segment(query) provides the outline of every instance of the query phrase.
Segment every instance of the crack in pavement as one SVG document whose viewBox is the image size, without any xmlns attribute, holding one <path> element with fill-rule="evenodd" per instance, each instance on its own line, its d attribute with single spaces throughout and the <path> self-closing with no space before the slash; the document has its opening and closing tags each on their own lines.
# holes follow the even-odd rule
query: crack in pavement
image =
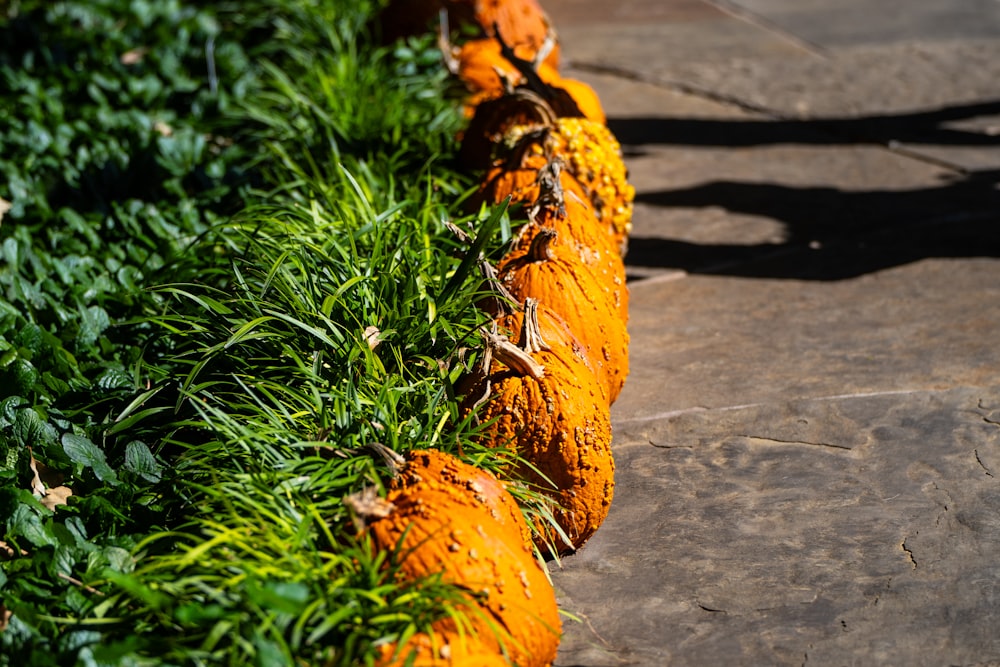
<svg viewBox="0 0 1000 667">
<path fill-rule="evenodd" d="M 653 447 L 657 448 L 668 449 L 694 449 L 694 445 L 676 445 L 660 444 L 652 440 L 647 440 L 648 444 Z"/>
<path fill-rule="evenodd" d="M 751 10 L 738 3 L 727 0 L 702 0 L 707 4 L 716 8 L 721 12 L 780 38 L 790 43 L 809 54 L 820 58 L 829 59 L 832 55 L 822 45 L 808 40 L 788 31 L 766 17 Z"/>
<path fill-rule="evenodd" d="M 905 538 L 900 544 L 900 548 L 905 552 L 911 565 L 911 569 L 916 570 L 918 566 L 916 561 L 911 550 L 906 546 L 907 541 Z"/>
<path fill-rule="evenodd" d="M 743 434 L 736 436 L 748 439 L 752 443 L 757 442 L 767 444 L 777 444 L 800 445 L 820 447 L 852 451 L 852 447 L 848 446 L 830 443 L 814 442 L 790 440 L 786 440 Z"/>
<path fill-rule="evenodd" d="M 986 475 L 992 478 L 995 476 L 993 474 L 987 465 L 983 462 L 979 454 L 978 449 L 974 449 L 974 452 L 977 463 L 982 467 Z"/>
<path fill-rule="evenodd" d="M 701 603 L 696 601 L 697 606 L 704 611 L 715 614 L 716 613 L 724 614 L 728 614 L 727 610 L 713 608 L 706 606 Z"/>
<path fill-rule="evenodd" d="M 807 398 L 799 398 L 788 400 L 780 400 L 714 407 L 700 405 L 687 408 L 666 411 L 650 415 L 613 420 L 615 424 L 622 425 L 672 419 L 672 418 L 691 414 L 709 412 L 724 412 L 763 407 L 770 405 L 782 405 L 792 403 L 803 403 L 835 401 L 859 398 L 869 398 L 900 395 L 909 395 L 923 393 L 937 393 L 939 390 L 929 389 L 908 389 L 904 390 L 886 390 L 837 394 Z"/>
</svg>

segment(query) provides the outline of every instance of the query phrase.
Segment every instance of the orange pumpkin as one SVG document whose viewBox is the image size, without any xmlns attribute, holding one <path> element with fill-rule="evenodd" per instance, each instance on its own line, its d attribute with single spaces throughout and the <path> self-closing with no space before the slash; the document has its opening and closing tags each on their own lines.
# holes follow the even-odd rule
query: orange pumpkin
<svg viewBox="0 0 1000 667">
<path fill-rule="evenodd" d="M 407 456 L 408 463 L 401 468 L 397 482 L 398 486 L 409 487 L 431 480 L 468 491 L 472 499 L 486 509 L 504 532 L 519 531 L 524 545 L 531 544 L 531 533 L 516 502 L 508 491 L 505 484 L 488 471 L 465 463 L 453 456 L 438 450 L 412 450 Z"/>
<path fill-rule="evenodd" d="M 530 186 L 532 174 L 539 180 L 541 169 L 551 162 L 560 162 L 574 178 L 591 203 L 598 219 L 604 224 L 624 255 L 630 228 L 635 189 L 628 181 L 620 145 L 607 127 L 583 117 L 559 117 L 549 104 L 534 93 L 520 90 L 496 100 L 477 111 L 463 140 L 461 159 L 472 168 L 488 168 L 482 195 L 485 200 L 494 203 L 513 193 L 503 182 L 509 179 L 517 187 Z M 521 201 L 530 202 L 535 191 L 528 190 Z M 516 172 L 508 177 L 505 172 Z"/>
<path fill-rule="evenodd" d="M 438 25 L 439 12 L 445 9 L 449 26 L 458 30 L 471 27 L 475 29 L 478 37 L 498 37 L 513 48 L 523 48 L 529 50 L 533 57 L 548 39 L 552 39 L 550 21 L 536 0 L 392 0 L 380 14 L 380 25 L 384 41 L 391 41 L 410 35 L 425 33 Z M 546 58 L 551 67 L 558 67 L 559 45 L 555 45 Z"/>
<path fill-rule="evenodd" d="M 564 163 L 567 171 L 574 176 L 587 194 L 599 219 L 608 225 L 617 242 L 624 248 L 631 229 L 632 210 L 635 193 L 634 187 L 628 182 L 620 145 L 608 128 L 585 118 L 559 118 L 543 132 L 535 124 L 517 125 L 507 129 L 503 142 L 513 152 L 524 153 L 529 151 L 543 154 L 550 159 L 559 159 Z M 527 141 L 528 147 L 519 144 Z"/>
<path fill-rule="evenodd" d="M 544 549 L 551 542 L 559 552 L 573 551 L 583 545 L 596 531 L 606 516 L 613 496 L 614 463 L 610 447 L 611 435 L 609 408 L 602 388 L 569 330 L 547 310 L 540 318 L 536 302 L 527 298 L 524 310 L 496 319 L 499 329 L 514 332 L 522 338 L 520 348 L 501 335 L 491 335 L 489 342 L 491 362 L 485 375 L 473 379 L 466 397 L 481 397 L 488 386 L 490 397 L 477 414 L 488 424 L 487 437 L 499 446 L 512 446 L 527 463 L 520 472 L 529 484 L 554 498 L 559 506 L 555 519 L 568 541 L 547 530 L 538 546 Z"/>
<path fill-rule="evenodd" d="M 502 45 L 494 38 L 481 38 L 468 41 L 453 50 L 458 76 L 469 90 L 471 94 L 466 103 L 466 115 L 472 116 L 477 107 L 483 102 L 500 97 L 514 87 L 524 83 L 524 75 L 520 69 L 502 54 Z M 557 69 L 547 61 L 543 61 L 535 71 L 543 81 L 554 81 L 560 79 Z M 513 49 L 514 54 L 525 61 L 530 61 L 534 54 L 525 45 Z"/>
<path fill-rule="evenodd" d="M 513 663 L 526 667 L 549 665 L 554 660 L 560 634 L 558 608 L 550 581 L 523 539 L 527 529 L 523 519 L 511 512 L 502 511 L 504 524 L 493 514 L 498 506 L 510 506 L 512 498 L 498 503 L 482 492 L 482 472 L 456 459 L 442 465 L 439 456 L 413 451 L 386 498 L 393 510 L 371 521 L 367 528 L 376 547 L 396 552 L 400 575 L 412 580 L 439 573 L 443 581 L 469 590 L 471 632 L 478 650 L 507 655 Z M 451 617 L 436 624 L 435 633 L 442 635 L 444 644 L 451 645 L 463 638 Z"/>
<path fill-rule="evenodd" d="M 621 321 L 628 321 L 628 294 L 622 244 L 626 243 L 599 219 L 587 194 L 574 176 L 540 153 L 530 153 L 521 159 L 518 168 L 498 166 L 490 170 L 474 202 L 499 203 L 509 196 L 513 203 L 527 204 L 527 215 L 531 223 L 523 226 L 510 251 L 511 254 L 525 253 L 538 229 L 546 227 L 556 230 L 564 256 L 582 263 L 600 282 L 603 289 L 609 290 Z"/>
<path fill-rule="evenodd" d="M 536 299 L 560 315 L 583 345 L 610 404 L 615 401 L 623 386 L 628 372 L 628 332 L 616 301 L 617 294 L 611 285 L 602 283 L 572 251 L 572 246 L 561 246 L 555 229 L 543 227 L 535 231 L 530 243 L 523 243 L 505 256 L 497 266 L 498 276 L 510 294 L 519 300 L 529 297 Z"/>
<path fill-rule="evenodd" d="M 432 635 L 420 633 L 414 635 L 402 646 L 395 643 L 385 644 L 379 647 L 374 667 L 509 667 L 510 663 L 493 646 L 485 645 L 477 639 L 470 636 L 458 637 L 456 632 L 443 633 L 439 632 Z"/>
<path fill-rule="evenodd" d="M 621 242 L 615 236 L 607 233 L 606 225 L 599 221 L 589 200 L 585 199 L 572 176 L 565 176 L 560 180 L 573 186 L 564 188 L 550 199 L 542 198 L 545 203 L 530 210 L 530 224 L 523 226 L 510 252 L 515 253 L 531 243 L 534 235 L 541 228 L 551 228 L 556 231 L 567 254 L 585 266 L 598 280 L 603 288 L 610 291 L 613 303 L 622 322 L 628 322 L 629 295 Z"/>
</svg>

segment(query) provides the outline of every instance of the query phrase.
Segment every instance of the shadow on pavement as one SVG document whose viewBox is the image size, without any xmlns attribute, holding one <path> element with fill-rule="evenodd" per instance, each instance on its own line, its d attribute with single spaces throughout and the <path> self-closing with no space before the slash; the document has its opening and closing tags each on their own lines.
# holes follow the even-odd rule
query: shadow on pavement
<svg viewBox="0 0 1000 667">
<path fill-rule="evenodd" d="M 1000 100 L 902 114 L 875 115 L 852 118 L 837 118 L 754 120 L 691 119 L 658 117 L 609 118 L 607 124 L 623 146 L 636 147 L 646 144 L 663 144 L 742 147 L 778 144 L 837 145 L 864 143 L 886 144 L 893 142 L 958 146 L 1000 146 L 1000 131 L 994 134 L 947 124 L 987 116 L 1000 115 Z"/>
<path fill-rule="evenodd" d="M 632 236 L 626 261 L 630 267 L 683 269 L 691 273 L 815 280 L 839 280 L 929 257 L 1000 257 L 1000 169 L 962 172 L 938 186 L 909 190 L 846 191 L 830 187 L 797 187 L 769 183 L 714 181 L 687 188 L 638 193 L 637 204 L 679 208 L 719 207 L 733 213 L 761 216 L 781 222 L 786 229 L 783 243 L 751 245 L 699 244 L 659 237 Z M 923 141 L 936 144 L 1000 146 L 1000 136 L 940 127 L 946 121 L 1000 113 L 1000 101 L 919 113 L 837 120 L 771 121 L 656 119 L 610 119 L 609 125 L 626 148 L 641 148 L 643 144 L 716 145 L 734 147 L 783 143 L 844 145 L 862 142 Z"/>
</svg>

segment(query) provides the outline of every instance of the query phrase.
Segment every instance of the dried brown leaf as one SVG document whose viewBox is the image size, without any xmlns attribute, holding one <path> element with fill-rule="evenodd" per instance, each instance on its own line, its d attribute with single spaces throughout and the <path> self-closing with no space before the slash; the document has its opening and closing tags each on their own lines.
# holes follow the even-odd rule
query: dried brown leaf
<svg viewBox="0 0 1000 667">
<path fill-rule="evenodd" d="M 63 486 L 58 486 L 49 489 L 44 497 L 40 499 L 40 503 L 49 509 L 54 511 L 56 506 L 67 504 L 67 498 L 73 495 L 72 491 L 69 487 Z"/>
<path fill-rule="evenodd" d="M 46 490 L 45 486 L 41 480 L 38 468 L 38 463 L 31 453 L 30 456 L 29 467 L 33 474 L 30 484 L 30 488 L 33 495 L 37 498 L 43 498 L 46 494 Z"/>
<path fill-rule="evenodd" d="M 363 336 L 370 349 L 374 350 L 381 342 L 380 336 L 381 334 L 380 330 L 374 326 L 368 326 L 364 331 Z"/>
<path fill-rule="evenodd" d="M 350 510 L 352 521 L 356 530 L 359 532 L 364 531 L 369 520 L 388 517 L 396 508 L 393 504 L 379 495 L 375 487 L 370 486 L 343 498 L 343 502 Z"/>
<path fill-rule="evenodd" d="M 139 47 L 125 52 L 120 55 L 120 60 L 121 64 L 128 66 L 137 64 L 142 61 L 149 50 L 147 47 Z"/>
</svg>

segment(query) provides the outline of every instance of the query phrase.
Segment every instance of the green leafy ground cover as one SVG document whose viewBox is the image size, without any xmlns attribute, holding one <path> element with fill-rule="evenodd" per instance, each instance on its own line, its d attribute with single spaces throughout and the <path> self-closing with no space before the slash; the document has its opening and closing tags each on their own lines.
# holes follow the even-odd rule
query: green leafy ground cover
<svg viewBox="0 0 1000 667">
<path fill-rule="evenodd" d="M 444 222 L 455 220 L 495 247 L 509 231 L 500 211 L 461 219 L 457 206 L 471 183 L 451 168 L 461 116 L 431 40 L 376 46 L 367 29 L 379 5 L 351 0 L 201 3 L 174 0 L 14 1 L 0 7 L 0 207 L 0 478 L 0 665 L 205 665 L 364 664 L 378 643 L 403 637 L 462 606 L 459 595 L 438 580 L 398 583 L 386 558 L 360 539 L 344 497 L 389 477 L 380 449 L 438 447 L 496 469 L 501 454 L 474 444 L 474 426 L 458 414 L 451 385 L 473 358 L 483 317 L 473 306 L 480 280 Z"/>
</svg>

